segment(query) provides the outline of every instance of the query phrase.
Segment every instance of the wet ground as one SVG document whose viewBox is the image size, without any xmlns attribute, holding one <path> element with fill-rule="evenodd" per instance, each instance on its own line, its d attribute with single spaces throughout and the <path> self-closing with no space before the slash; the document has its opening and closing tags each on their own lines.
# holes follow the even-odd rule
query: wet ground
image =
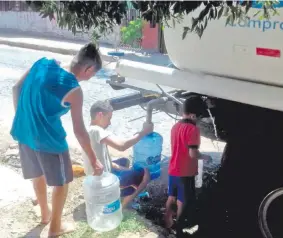
<svg viewBox="0 0 283 238">
<path fill-rule="evenodd" d="M 157 226 L 164 228 L 165 226 L 164 222 L 165 206 L 167 199 L 167 190 L 166 186 L 163 190 L 161 190 L 157 193 L 154 186 L 147 187 L 147 191 L 150 196 L 145 196 L 141 198 L 136 200 L 138 204 L 137 211 L 147 219 Z M 197 212 L 200 205 L 202 199 L 201 194 L 207 190 L 211 186 L 211 181 L 216 182 L 216 174 L 220 165 L 213 163 L 209 163 L 204 166 L 203 183 L 202 188 L 196 188 L 196 195 L 197 198 L 196 203 L 196 210 Z M 176 235 L 176 215 L 173 220 L 174 220 L 174 225 L 169 229 L 160 229 L 160 233 L 166 237 L 170 235 Z M 198 212 L 192 220 L 193 224 L 190 228 L 194 227 L 195 224 L 198 224 Z M 177 207 L 173 206 L 172 208 L 176 211 Z M 190 234 L 187 234 L 188 237 L 191 237 Z M 196 235 L 198 233 L 192 232 Z"/>
</svg>

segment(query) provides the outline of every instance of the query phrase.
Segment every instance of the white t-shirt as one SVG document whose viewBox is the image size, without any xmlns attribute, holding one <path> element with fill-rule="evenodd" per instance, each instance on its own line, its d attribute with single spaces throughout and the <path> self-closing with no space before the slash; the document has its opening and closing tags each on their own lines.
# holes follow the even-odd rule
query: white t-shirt
<svg viewBox="0 0 283 238">
<path fill-rule="evenodd" d="M 92 147 L 98 160 L 99 160 L 104 167 L 104 172 L 111 172 L 111 158 L 106 144 L 101 144 L 101 140 L 102 140 L 112 134 L 101 127 L 94 125 L 95 126 L 91 126 L 88 132 L 90 137 Z M 84 168 L 85 174 L 88 175 L 92 175 L 93 173 L 93 169 L 91 165 L 90 161 L 87 155 L 83 152 Z"/>
</svg>

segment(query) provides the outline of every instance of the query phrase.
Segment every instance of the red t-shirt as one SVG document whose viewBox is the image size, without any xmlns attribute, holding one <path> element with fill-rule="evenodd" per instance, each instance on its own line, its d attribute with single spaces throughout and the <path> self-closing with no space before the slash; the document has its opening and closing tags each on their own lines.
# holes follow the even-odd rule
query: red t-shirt
<svg viewBox="0 0 283 238">
<path fill-rule="evenodd" d="M 171 149 L 172 155 L 169 166 L 169 175 L 174 176 L 184 177 L 191 176 L 196 176 L 198 173 L 198 159 L 192 159 L 189 154 L 189 150 L 190 146 L 200 146 L 200 132 L 198 128 L 193 123 L 188 120 L 182 120 L 174 125 L 171 131 Z"/>
</svg>

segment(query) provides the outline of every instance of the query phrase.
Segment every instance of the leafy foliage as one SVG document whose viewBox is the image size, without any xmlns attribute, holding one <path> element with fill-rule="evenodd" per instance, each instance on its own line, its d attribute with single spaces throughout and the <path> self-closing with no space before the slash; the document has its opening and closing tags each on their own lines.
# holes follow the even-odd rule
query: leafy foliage
<svg viewBox="0 0 283 238">
<path fill-rule="evenodd" d="M 117 24 L 120 25 L 122 20 L 127 13 L 127 6 L 125 2 L 113 1 L 27 1 L 28 4 L 34 9 L 40 12 L 40 14 L 43 18 L 48 17 L 53 20 L 56 17 L 59 27 L 63 28 L 66 27 L 70 30 L 75 34 L 79 30 L 84 32 L 89 30 L 93 27 L 98 30 L 102 34 L 106 34 L 113 31 L 113 27 Z"/>
<path fill-rule="evenodd" d="M 52 20 L 56 14 L 56 18 L 60 27 L 66 27 L 75 34 L 79 28 L 82 31 L 88 31 L 92 27 L 98 30 L 99 34 L 107 34 L 112 31 L 116 24 L 120 25 L 122 21 L 126 16 L 130 5 L 141 12 L 142 18 L 148 21 L 158 23 L 163 23 L 168 26 L 168 20 L 173 19 L 173 24 L 182 19 L 184 15 L 189 13 L 203 5 L 203 9 L 197 18 L 192 19 L 192 25 L 184 28 L 183 38 L 185 38 L 188 32 L 195 32 L 201 37 L 210 20 L 216 20 L 223 16 L 227 18 L 226 23 L 232 23 L 235 21 L 244 21 L 248 19 L 247 14 L 252 5 L 252 0 L 244 1 L 103 1 L 99 1 L 26 1 L 30 6 L 39 11 L 42 17 L 48 17 Z M 260 19 L 267 18 L 278 13 L 274 7 L 279 1 L 256 1 L 262 3 L 262 10 L 256 14 Z"/>
<path fill-rule="evenodd" d="M 142 38 L 142 31 L 143 23 L 142 19 L 137 19 L 133 21 L 130 21 L 128 26 L 125 26 L 121 28 L 121 34 L 122 42 L 123 44 L 132 45 L 132 47 L 136 40 L 138 40 Z"/>
</svg>

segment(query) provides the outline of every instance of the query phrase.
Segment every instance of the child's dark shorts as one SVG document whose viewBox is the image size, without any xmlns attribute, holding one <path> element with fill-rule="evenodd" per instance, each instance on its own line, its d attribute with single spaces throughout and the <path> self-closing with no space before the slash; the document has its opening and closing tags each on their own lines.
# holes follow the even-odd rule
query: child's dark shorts
<svg viewBox="0 0 283 238">
<path fill-rule="evenodd" d="M 144 173 L 144 169 L 142 168 L 133 168 L 127 171 L 121 171 L 113 169 L 112 173 L 119 177 L 120 182 L 121 196 L 122 197 L 128 196 L 133 194 L 142 182 L 143 181 Z M 125 158 L 119 158 L 121 159 L 114 160 L 113 163 L 115 163 L 121 166 L 125 167 L 129 167 L 130 162 L 129 159 Z"/>
<path fill-rule="evenodd" d="M 195 196 L 195 178 L 194 176 L 190 177 L 183 177 L 173 176 L 169 176 L 168 187 L 168 196 L 171 196 L 177 198 L 177 200 L 183 203 L 184 203 L 186 198 L 188 197 Z"/>
</svg>

